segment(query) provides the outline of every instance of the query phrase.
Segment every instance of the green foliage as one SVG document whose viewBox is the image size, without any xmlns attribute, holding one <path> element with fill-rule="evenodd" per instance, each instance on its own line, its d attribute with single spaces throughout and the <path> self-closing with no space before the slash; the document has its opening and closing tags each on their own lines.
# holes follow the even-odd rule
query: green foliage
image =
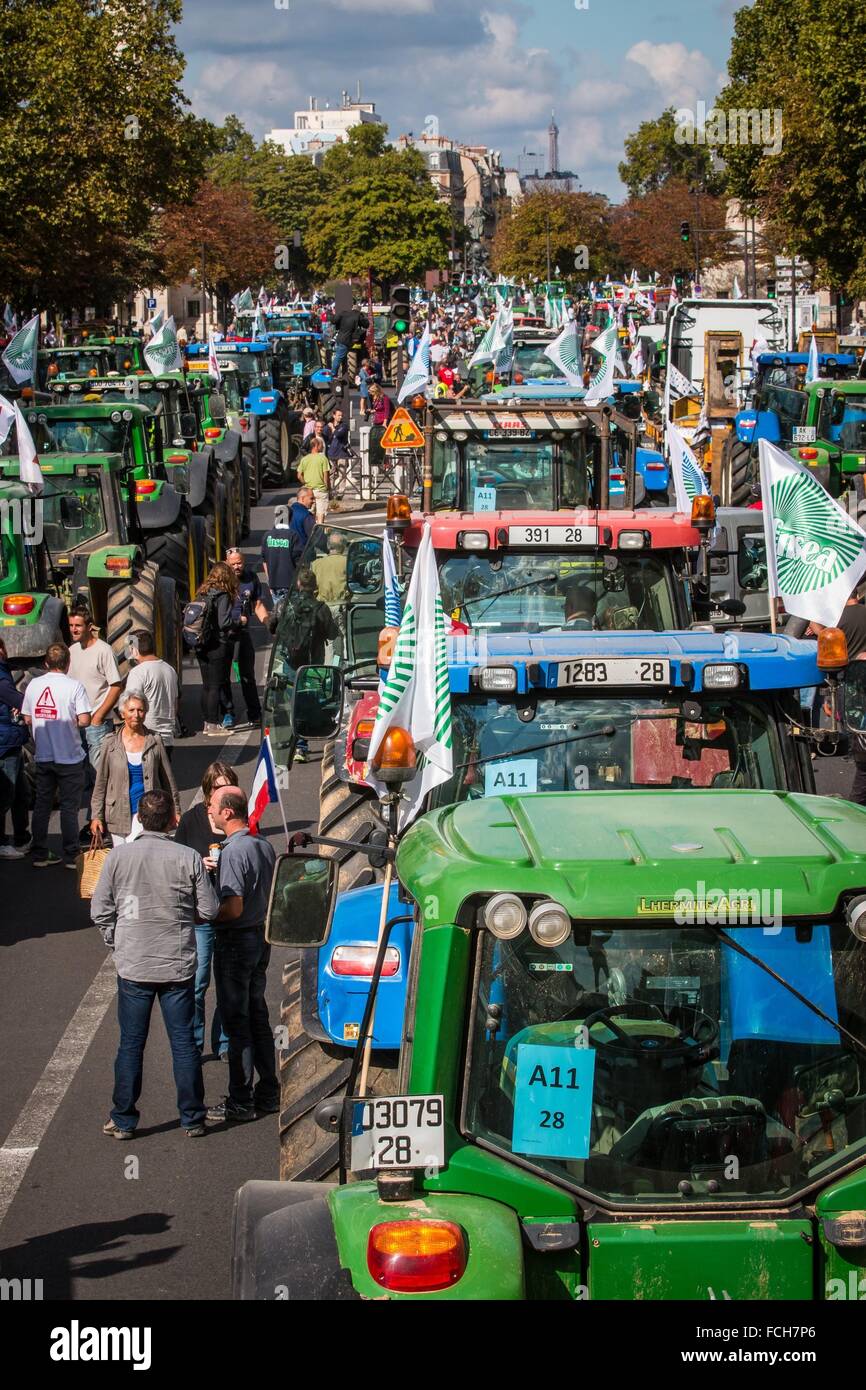
<svg viewBox="0 0 866 1390">
<path fill-rule="evenodd" d="M 444 266 L 451 234 L 451 210 L 437 199 L 420 155 L 416 150 L 396 151 L 386 146 L 386 127 L 367 124 L 350 129 L 347 141 L 330 149 L 323 160 L 324 198 L 315 214 L 306 239 L 311 268 L 318 278 L 364 276 L 371 270 L 374 279 L 386 285 L 401 279 L 419 280 L 427 269 Z"/>
<path fill-rule="evenodd" d="M 121 297 L 153 274 L 152 218 L 155 207 L 186 196 L 197 182 L 211 137 L 211 129 L 188 114 L 180 83 L 185 65 L 172 32 L 182 13 L 180 0 L 124 0 L 123 5 L 96 4 L 94 0 L 5 0 L 2 75 L 0 79 L 0 293 L 19 305 L 101 306 Z"/>
<path fill-rule="evenodd" d="M 575 193 L 537 191 L 523 199 L 509 218 L 500 225 L 494 241 L 493 268 L 498 273 L 528 279 L 534 276 L 544 280 L 547 275 L 548 230 L 550 241 L 550 265 L 552 270 L 559 264 L 565 279 L 585 280 L 603 274 L 611 268 L 610 211 L 608 200 L 602 195 L 581 192 Z M 575 269 L 577 246 L 587 247 L 589 263 L 587 268 Z"/>
<path fill-rule="evenodd" d="M 678 144 L 675 139 L 676 127 L 673 107 L 669 107 L 657 119 L 642 122 L 635 133 L 625 139 L 626 160 L 619 165 L 618 172 L 632 199 L 643 197 L 658 190 L 669 180 L 697 181 L 708 193 L 719 193 L 724 183 L 723 175 L 713 170 L 710 150 L 705 146 Z"/>
<path fill-rule="evenodd" d="M 866 294 L 866 224 L 863 217 L 866 186 L 866 8 L 861 0 L 756 0 L 754 6 L 738 11 L 728 69 L 730 81 L 717 102 L 724 109 L 782 110 L 783 116 L 782 152 L 767 156 L 760 145 L 728 146 L 725 150 L 729 191 L 774 224 L 789 250 L 805 256 L 835 284 Z"/>
</svg>

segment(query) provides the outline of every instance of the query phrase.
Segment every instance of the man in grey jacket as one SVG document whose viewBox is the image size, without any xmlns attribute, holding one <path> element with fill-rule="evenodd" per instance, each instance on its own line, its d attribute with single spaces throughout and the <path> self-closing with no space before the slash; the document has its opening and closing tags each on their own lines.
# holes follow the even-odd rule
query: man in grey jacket
<svg viewBox="0 0 866 1390">
<path fill-rule="evenodd" d="M 194 1035 L 196 950 L 195 923 L 216 919 L 221 905 L 198 852 L 169 838 L 178 821 L 172 796 L 162 790 L 144 793 L 137 812 L 144 832 L 137 840 L 114 847 L 106 859 L 92 902 L 90 916 L 114 954 L 117 977 L 120 1036 L 110 1117 L 102 1131 L 118 1140 L 132 1139 L 139 1119 L 138 1102 L 142 1084 L 143 1058 L 154 1001 L 158 998 L 171 1048 L 181 1124 L 187 1137 L 201 1137 L 205 1132 L 204 1090 L 200 1056 Z"/>
</svg>

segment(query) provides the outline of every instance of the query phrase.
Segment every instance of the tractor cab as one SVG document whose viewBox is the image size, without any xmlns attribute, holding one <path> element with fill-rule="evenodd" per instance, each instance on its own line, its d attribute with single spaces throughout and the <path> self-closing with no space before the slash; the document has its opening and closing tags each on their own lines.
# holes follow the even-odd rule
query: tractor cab
<svg viewBox="0 0 866 1390">
<path fill-rule="evenodd" d="M 68 638 L 68 625 L 63 604 L 56 596 L 48 592 L 50 579 L 47 548 L 44 538 L 43 504 L 18 482 L 0 479 L 0 633 L 13 671 L 29 670 L 42 661 L 50 644 Z"/>
<path fill-rule="evenodd" d="M 37 353 L 37 373 L 40 389 L 51 390 L 55 383 L 76 379 L 85 379 L 95 377 L 104 377 L 115 370 L 113 353 L 107 346 L 88 344 L 75 347 L 40 348 Z"/>
<path fill-rule="evenodd" d="M 269 333 L 273 362 L 273 373 L 275 384 L 288 394 L 300 389 L 331 390 L 331 372 L 323 366 L 322 337 L 318 333 L 293 331 L 285 333 Z"/>
</svg>

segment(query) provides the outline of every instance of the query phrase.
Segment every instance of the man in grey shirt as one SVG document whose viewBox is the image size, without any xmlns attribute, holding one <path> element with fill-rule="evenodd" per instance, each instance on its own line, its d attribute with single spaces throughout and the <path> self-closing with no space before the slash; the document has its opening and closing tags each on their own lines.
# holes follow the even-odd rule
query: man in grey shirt
<svg viewBox="0 0 866 1390">
<path fill-rule="evenodd" d="M 155 655 L 153 634 L 145 631 L 134 633 L 138 656 L 137 662 L 127 677 L 126 694 L 144 694 L 148 702 L 144 725 L 149 731 L 160 736 L 170 759 L 174 739 L 179 693 L 179 684 L 176 671 L 166 662 Z"/>
<path fill-rule="evenodd" d="M 222 787 L 215 792 L 209 812 L 211 819 L 227 836 L 218 864 L 219 913 L 215 920 L 214 976 L 221 1019 L 228 1038 L 229 1094 L 223 1102 L 208 1108 L 207 1119 L 239 1122 L 256 1118 L 257 1113 L 279 1112 L 279 1090 L 274 1042 L 265 995 L 270 948 L 266 941 L 264 926 L 276 857 L 270 842 L 249 832 L 247 798 L 235 787 Z"/>
<path fill-rule="evenodd" d="M 219 900 L 198 853 L 170 838 L 177 822 L 173 800 L 165 791 L 152 791 L 143 795 L 137 812 L 144 832 L 137 840 L 117 846 L 108 855 L 92 900 L 91 917 L 114 954 L 117 978 L 120 1037 L 111 1112 L 102 1132 L 116 1139 L 132 1139 L 139 1119 L 138 1102 L 142 1085 L 143 1058 L 154 1001 L 159 1001 L 172 1053 L 180 1121 L 187 1137 L 201 1137 L 205 1132 L 204 1090 L 200 1056 L 194 1035 L 196 950 L 195 923 L 215 920 L 220 909 Z"/>
</svg>

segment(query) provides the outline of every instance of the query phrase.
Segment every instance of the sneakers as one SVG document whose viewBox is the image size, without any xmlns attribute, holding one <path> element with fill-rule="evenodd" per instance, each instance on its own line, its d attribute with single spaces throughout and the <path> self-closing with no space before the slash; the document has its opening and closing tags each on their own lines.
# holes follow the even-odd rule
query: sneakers
<svg viewBox="0 0 866 1390">
<path fill-rule="evenodd" d="M 257 1116 L 255 1107 L 243 1108 L 234 1105 L 230 1100 L 227 1099 L 219 1103 L 208 1107 L 206 1118 L 211 1121 L 220 1122 L 234 1122 L 241 1123 L 255 1120 Z"/>
<path fill-rule="evenodd" d="M 60 857 L 47 850 L 37 850 L 33 852 L 32 861 L 33 867 L 40 868 L 59 865 L 63 862 Z"/>
<path fill-rule="evenodd" d="M 304 764 L 309 761 L 307 749 L 301 748 L 297 748 L 294 754 L 293 761 L 299 764 Z"/>
<path fill-rule="evenodd" d="M 103 1134 L 107 1136 L 121 1141 L 130 1140 L 134 1138 L 135 1131 L 131 1129 L 126 1130 L 119 1128 L 113 1120 L 109 1119 L 102 1127 Z"/>
<path fill-rule="evenodd" d="M 187 1138 L 195 1138 L 204 1137 L 207 1132 L 204 1123 L 200 1123 L 184 1128 L 184 1133 Z"/>
<path fill-rule="evenodd" d="M 223 717 L 222 724 L 223 729 L 232 730 L 236 727 L 235 717 L 231 714 L 228 713 Z"/>
<path fill-rule="evenodd" d="M 0 847 L 0 860 L 19 860 L 26 857 L 26 851 L 15 847 L 9 844 L 5 844 Z"/>
<path fill-rule="evenodd" d="M 77 859 L 67 859 L 64 860 L 64 868 L 77 873 Z"/>
<path fill-rule="evenodd" d="M 225 737 L 226 731 L 221 724 L 215 724 L 205 723 L 202 731 L 205 737 Z"/>
</svg>

